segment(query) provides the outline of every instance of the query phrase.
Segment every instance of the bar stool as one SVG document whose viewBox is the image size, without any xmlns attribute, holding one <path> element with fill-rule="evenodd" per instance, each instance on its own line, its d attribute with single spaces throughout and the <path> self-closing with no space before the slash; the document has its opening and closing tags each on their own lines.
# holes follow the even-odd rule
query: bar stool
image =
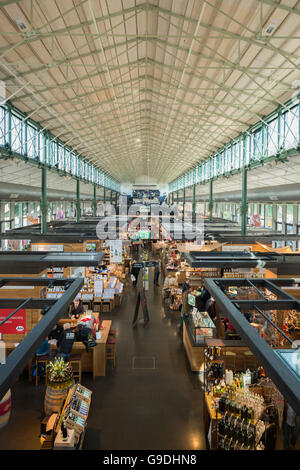
<svg viewBox="0 0 300 470">
<path fill-rule="evenodd" d="M 235 373 L 236 369 L 236 353 L 235 353 L 231 351 L 225 351 L 224 353 L 225 369 L 232 369 Z"/>
<path fill-rule="evenodd" d="M 39 373 L 38 375 L 39 369 L 39 364 L 44 364 L 45 368 L 45 382 L 47 385 L 47 366 L 50 359 L 49 355 L 42 355 L 40 356 L 36 356 L 35 358 L 36 376 L 35 381 L 35 385 L 37 386 L 39 382 Z"/>
<path fill-rule="evenodd" d="M 68 362 L 69 362 L 73 370 L 73 375 L 74 379 L 78 379 L 78 382 L 81 383 L 82 375 L 82 358 L 80 354 L 72 354 L 74 355 L 70 355 Z"/>
<path fill-rule="evenodd" d="M 108 360 L 112 360 L 113 362 L 113 367 L 115 367 L 116 359 L 116 339 L 112 336 L 108 336 L 105 349 L 105 355 L 106 363 Z"/>
<path fill-rule="evenodd" d="M 256 366 L 256 361 L 255 357 L 251 351 L 245 351 L 243 354 L 244 364 L 244 368 L 246 372 L 247 368 L 251 367 L 252 366 L 255 370 Z M 249 365 L 250 363 L 250 366 Z"/>
</svg>

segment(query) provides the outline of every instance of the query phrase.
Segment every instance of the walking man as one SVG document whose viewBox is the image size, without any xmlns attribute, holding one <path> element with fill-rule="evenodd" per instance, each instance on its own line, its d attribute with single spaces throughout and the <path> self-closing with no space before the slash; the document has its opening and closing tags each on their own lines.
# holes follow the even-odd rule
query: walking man
<svg viewBox="0 0 300 470">
<path fill-rule="evenodd" d="M 161 261 L 160 258 L 155 266 L 154 277 L 154 285 L 159 286 L 158 281 L 159 281 L 159 277 L 161 270 Z"/>
</svg>

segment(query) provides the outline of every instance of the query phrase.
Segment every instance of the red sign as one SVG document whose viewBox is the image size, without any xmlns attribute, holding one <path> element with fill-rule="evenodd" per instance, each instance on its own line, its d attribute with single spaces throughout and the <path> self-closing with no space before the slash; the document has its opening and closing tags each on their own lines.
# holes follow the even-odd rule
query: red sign
<svg viewBox="0 0 300 470">
<path fill-rule="evenodd" d="M 3 334 L 26 334 L 26 309 L 21 309 L 11 317 L 2 325 L 0 327 L 0 332 Z M 0 322 L 5 319 L 5 318 L 16 309 L 0 309 Z"/>
<path fill-rule="evenodd" d="M 261 225 L 261 219 L 259 214 L 253 214 L 252 219 L 252 223 L 255 227 L 256 226 L 260 227 Z"/>
</svg>

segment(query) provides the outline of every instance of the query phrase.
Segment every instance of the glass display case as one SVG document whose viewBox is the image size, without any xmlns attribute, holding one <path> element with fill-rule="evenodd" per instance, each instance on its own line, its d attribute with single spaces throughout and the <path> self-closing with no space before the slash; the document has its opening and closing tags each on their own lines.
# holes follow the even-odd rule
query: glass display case
<svg viewBox="0 0 300 470">
<path fill-rule="evenodd" d="M 293 372 L 297 377 L 299 380 L 300 378 L 300 350 L 298 349 L 289 349 L 285 350 L 275 350 L 275 352 L 282 360 Z"/>
<path fill-rule="evenodd" d="M 206 336 L 212 338 L 216 336 L 216 327 L 207 312 L 200 312 L 195 308 L 193 308 L 189 318 L 189 325 L 191 334 L 193 338 L 195 344 L 199 344 L 204 346 L 204 340 Z"/>
</svg>

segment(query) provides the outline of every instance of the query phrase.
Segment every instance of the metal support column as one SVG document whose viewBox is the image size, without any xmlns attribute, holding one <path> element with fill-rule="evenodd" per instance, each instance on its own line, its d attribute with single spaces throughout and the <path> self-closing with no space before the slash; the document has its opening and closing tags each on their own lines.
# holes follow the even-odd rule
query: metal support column
<svg viewBox="0 0 300 470">
<path fill-rule="evenodd" d="M 97 188 L 96 183 L 94 183 L 93 192 L 93 217 L 96 217 L 97 209 L 97 197 L 96 192 L 97 194 Z"/>
<path fill-rule="evenodd" d="M 287 204 L 282 204 L 282 232 L 283 234 L 287 234 Z"/>
<path fill-rule="evenodd" d="M 10 150 L 12 150 L 12 123 L 11 108 L 10 104 L 7 104 L 7 141 Z"/>
<path fill-rule="evenodd" d="M 9 203 L 10 207 L 10 218 L 11 220 L 10 225 L 10 229 L 16 228 L 15 227 L 15 201 L 12 201 Z"/>
<path fill-rule="evenodd" d="M 213 211 L 213 181 L 211 178 L 209 185 L 210 183 L 209 190 L 209 219 L 210 223 L 212 221 Z"/>
<path fill-rule="evenodd" d="M 192 205 L 192 220 L 194 221 L 196 217 L 196 184 L 194 184 L 193 187 Z"/>
<path fill-rule="evenodd" d="M 47 170 L 45 166 L 43 166 L 41 171 L 42 171 L 41 193 L 41 233 L 46 235 L 47 231 Z"/>
<path fill-rule="evenodd" d="M 80 221 L 80 215 L 81 210 L 80 205 L 80 182 L 79 177 L 76 181 L 76 222 L 79 223 Z"/>
<path fill-rule="evenodd" d="M 242 194 L 241 215 L 241 234 L 246 237 L 247 231 L 247 218 L 248 214 L 247 193 L 247 169 L 243 166 L 242 173 Z"/>
</svg>

